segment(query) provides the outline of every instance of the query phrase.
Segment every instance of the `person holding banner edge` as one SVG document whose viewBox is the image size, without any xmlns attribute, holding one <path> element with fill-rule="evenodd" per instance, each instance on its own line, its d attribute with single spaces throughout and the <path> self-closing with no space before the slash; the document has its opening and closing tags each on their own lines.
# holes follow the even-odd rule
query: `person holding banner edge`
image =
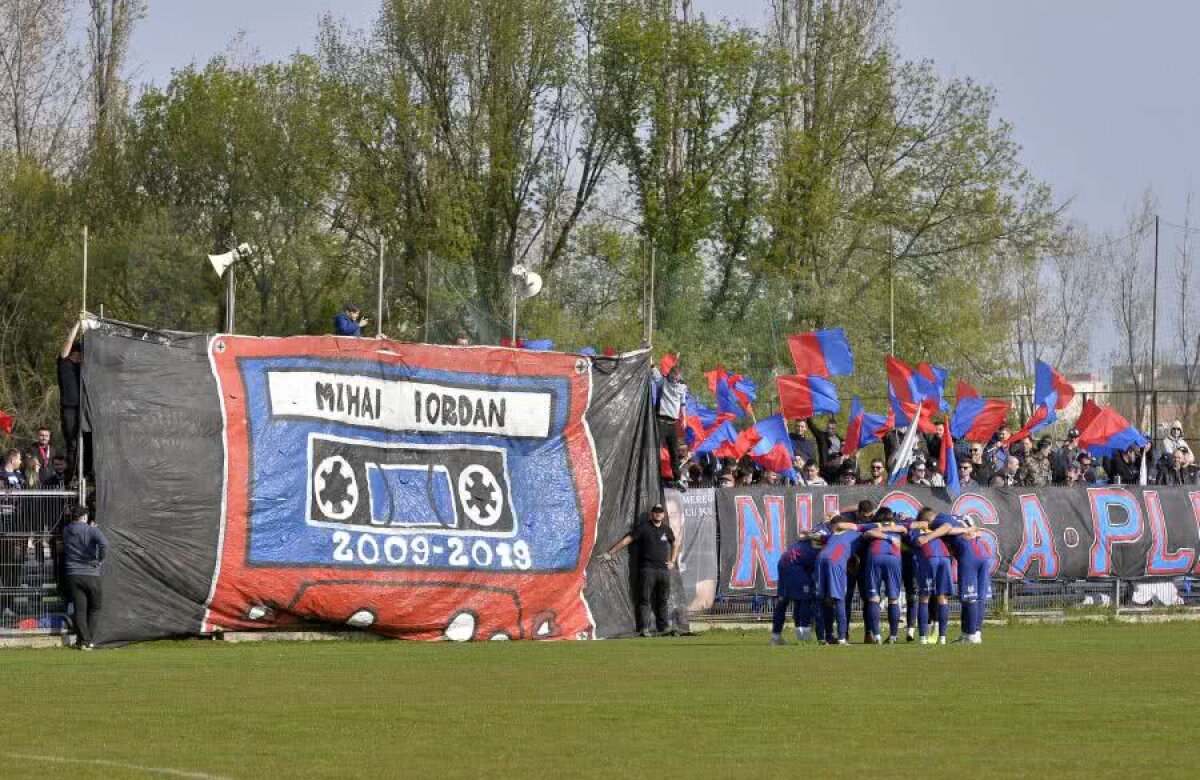
<svg viewBox="0 0 1200 780">
<path fill-rule="evenodd" d="M 667 522 L 665 509 L 662 504 L 656 504 L 651 508 L 648 520 L 639 524 L 601 556 L 600 560 L 606 563 L 612 562 L 615 554 L 634 542 L 638 544 L 638 566 L 640 579 L 638 610 L 642 636 L 651 636 L 651 608 L 657 633 L 662 634 L 669 629 L 668 600 L 670 585 L 669 571 L 675 567 L 678 559 L 679 547 L 674 533 Z"/>
</svg>

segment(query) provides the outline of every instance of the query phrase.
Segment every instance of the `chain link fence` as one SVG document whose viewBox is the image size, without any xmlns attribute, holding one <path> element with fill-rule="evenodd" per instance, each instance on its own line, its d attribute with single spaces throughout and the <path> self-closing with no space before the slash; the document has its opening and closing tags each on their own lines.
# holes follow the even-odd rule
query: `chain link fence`
<svg viewBox="0 0 1200 780">
<path fill-rule="evenodd" d="M 76 494 L 64 491 L 15 491 L 0 493 L 0 634 L 61 633 L 65 627 L 66 600 L 60 591 L 61 575 L 61 531 L 67 511 L 75 506 Z"/>
</svg>

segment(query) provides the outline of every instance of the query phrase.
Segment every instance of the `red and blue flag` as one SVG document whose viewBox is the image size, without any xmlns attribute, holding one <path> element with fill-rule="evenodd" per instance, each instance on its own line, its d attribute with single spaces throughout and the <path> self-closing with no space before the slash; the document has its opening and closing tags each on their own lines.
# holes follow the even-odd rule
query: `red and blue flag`
<svg viewBox="0 0 1200 780">
<path fill-rule="evenodd" d="M 737 373 L 730 374 L 719 364 L 716 369 L 704 373 L 708 381 L 710 390 L 715 395 L 717 411 L 732 414 L 739 418 L 748 413 L 753 415 L 752 401 L 756 400 L 757 392 L 756 384 L 749 378 Z"/>
<path fill-rule="evenodd" d="M 1034 402 L 1035 407 L 1031 416 L 1024 426 L 1008 440 L 1008 444 L 1013 444 L 1035 433 L 1058 420 L 1058 412 L 1066 408 L 1074 398 L 1074 389 L 1059 372 L 1039 359 L 1036 364 Z"/>
<path fill-rule="evenodd" d="M 1009 402 L 995 399 L 982 399 L 972 386 L 960 381 L 958 383 L 955 409 L 950 421 L 950 433 L 954 438 L 981 443 L 987 443 L 995 432 L 1004 424 L 1011 405 Z"/>
<path fill-rule="evenodd" d="M 842 449 L 844 455 L 849 456 L 880 439 L 891 427 L 886 416 L 867 413 L 861 405 L 857 396 L 852 399 L 851 410 Z"/>
<path fill-rule="evenodd" d="M 1094 457 L 1103 457 L 1124 451 L 1130 447 L 1144 448 L 1148 443 L 1148 439 L 1122 416 L 1113 409 L 1099 406 L 1089 399 L 1085 404 L 1076 425 L 1080 433 L 1078 445 L 1087 449 Z"/>
<path fill-rule="evenodd" d="M 720 423 L 734 419 L 734 415 L 726 413 L 720 413 L 713 409 L 701 405 L 693 397 L 689 395 L 686 402 L 684 423 L 685 427 L 685 439 L 689 446 L 693 448 L 704 442 L 713 431 Z"/>
<path fill-rule="evenodd" d="M 775 378 L 783 417 L 787 419 L 807 419 L 819 414 L 837 414 L 840 410 L 840 403 L 835 385 L 827 379 L 815 376 L 795 375 L 786 375 Z"/>
<path fill-rule="evenodd" d="M 701 455 L 711 453 L 719 458 L 728 457 L 738 459 L 745 452 L 739 448 L 739 434 L 728 420 L 724 420 L 707 432 L 706 436 L 693 451 L 693 455 Z"/>
<path fill-rule="evenodd" d="M 847 336 L 843 329 L 818 330 L 790 336 L 787 340 L 796 368 L 796 374 L 827 378 L 834 376 L 851 375 L 854 371 L 854 363 Z"/>
<path fill-rule="evenodd" d="M 939 456 L 939 464 L 941 468 L 944 483 L 951 496 L 957 498 L 961 491 L 961 484 L 958 472 L 958 466 L 951 433 L 947 430 L 941 438 L 941 452 Z"/>
<path fill-rule="evenodd" d="M 927 419 L 931 419 L 937 412 L 947 412 L 951 409 L 945 398 L 945 388 L 949 370 L 923 362 L 917 365 L 916 378 L 919 391 L 923 397 L 921 401 Z"/>
<path fill-rule="evenodd" d="M 787 477 L 796 478 L 792 463 L 794 455 L 791 440 L 788 434 L 785 418 L 782 414 L 777 414 L 759 421 L 743 432 L 739 438 L 739 448 L 743 448 L 756 463 L 765 468 Z"/>
<path fill-rule="evenodd" d="M 889 398 L 897 427 L 906 428 L 911 426 L 917 419 L 919 430 L 926 433 L 935 433 L 935 428 L 930 421 L 924 403 L 931 392 L 934 392 L 934 405 L 937 397 L 934 387 L 936 380 L 936 373 L 933 380 L 920 374 L 911 366 L 892 356 L 887 356 L 886 363 Z"/>
</svg>

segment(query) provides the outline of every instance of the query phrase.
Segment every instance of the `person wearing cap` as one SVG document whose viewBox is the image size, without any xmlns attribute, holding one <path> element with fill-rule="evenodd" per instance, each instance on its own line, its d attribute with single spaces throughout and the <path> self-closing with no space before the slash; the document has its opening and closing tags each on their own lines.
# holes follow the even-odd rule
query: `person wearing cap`
<svg viewBox="0 0 1200 780">
<path fill-rule="evenodd" d="M 1079 466 L 1081 482 L 1091 485 L 1098 485 L 1107 484 L 1108 477 L 1105 471 L 1094 460 L 1089 452 L 1083 450 L 1078 454 L 1077 461 Z"/>
<path fill-rule="evenodd" d="M 1063 445 L 1052 454 L 1051 458 L 1052 476 L 1054 484 L 1064 484 L 1066 480 L 1066 473 L 1068 465 L 1076 461 L 1080 450 L 1078 443 L 1080 433 L 1077 429 L 1073 428 L 1068 431 L 1066 440 Z"/>
<path fill-rule="evenodd" d="M 1135 445 L 1131 445 L 1123 451 L 1108 459 L 1105 468 L 1112 484 L 1136 485 L 1140 482 L 1142 450 Z"/>
<path fill-rule="evenodd" d="M 360 308 L 355 304 L 347 303 L 342 311 L 335 315 L 333 322 L 334 328 L 334 335 L 354 337 L 362 337 L 364 328 L 368 325 L 369 321 L 366 317 L 363 317 Z"/>
<path fill-rule="evenodd" d="M 1019 478 L 1021 485 L 1028 487 L 1042 487 L 1050 485 L 1052 481 L 1052 470 L 1050 460 L 1050 453 L 1054 443 L 1049 436 L 1042 436 L 1033 451 L 1029 453 L 1021 469 Z"/>
<path fill-rule="evenodd" d="M 70 599 L 74 609 L 74 620 L 77 636 L 77 647 L 86 650 L 94 649 L 93 634 L 96 619 L 102 609 L 101 569 L 109 544 L 102 531 L 88 522 L 89 516 L 86 506 L 80 506 L 73 511 L 74 521 L 65 527 L 62 534 L 63 554 L 63 570 Z"/>
<path fill-rule="evenodd" d="M 1170 466 L 1173 453 L 1182 447 L 1185 451 L 1185 465 L 1194 465 L 1194 456 L 1183 435 L 1183 431 L 1181 421 L 1175 420 L 1171 424 L 1168 434 L 1163 440 L 1161 457 L 1165 465 Z"/>
<path fill-rule="evenodd" d="M 640 581 L 638 611 L 642 636 L 651 636 L 650 608 L 652 607 L 655 627 L 660 634 L 666 632 L 669 627 L 668 616 L 668 598 L 670 587 L 669 571 L 676 566 L 679 550 L 675 535 L 666 519 L 666 512 L 662 504 L 655 504 L 650 511 L 648 520 L 637 525 L 600 557 L 603 562 L 611 562 L 615 553 L 636 542 Z"/>
</svg>

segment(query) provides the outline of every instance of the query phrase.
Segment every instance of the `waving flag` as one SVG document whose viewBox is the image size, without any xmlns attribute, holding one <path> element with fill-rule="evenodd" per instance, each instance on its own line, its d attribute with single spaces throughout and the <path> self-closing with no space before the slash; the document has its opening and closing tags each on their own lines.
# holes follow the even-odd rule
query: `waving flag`
<svg viewBox="0 0 1200 780">
<path fill-rule="evenodd" d="M 797 374 L 827 378 L 834 376 L 849 375 L 854 372 L 854 361 L 844 329 L 836 329 L 813 331 L 790 336 L 787 340 L 796 368 Z"/>
<path fill-rule="evenodd" d="M 953 416 L 950 421 L 950 433 L 954 438 L 983 443 L 988 442 L 992 436 L 1004 423 L 1011 404 L 1006 401 L 981 398 L 972 386 L 960 381 L 956 391 L 957 398 Z"/>
<path fill-rule="evenodd" d="M 693 397 L 689 395 L 686 402 L 684 417 L 685 439 L 689 446 L 693 448 L 705 441 L 713 431 L 720 423 L 734 419 L 734 415 L 726 413 L 720 413 L 708 407 L 700 405 Z"/>
<path fill-rule="evenodd" d="M 671 369 L 677 364 L 678 360 L 677 355 L 670 353 L 664 353 L 660 360 L 660 371 L 664 376 L 670 373 Z"/>
<path fill-rule="evenodd" d="M 922 376 L 909 365 L 892 356 L 887 356 L 886 363 L 890 402 L 897 427 L 910 427 L 916 419 L 921 431 L 927 433 L 934 433 L 935 429 L 928 419 L 928 414 L 918 414 L 924 407 L 923 403 L 936 384 L 936 374 L 932 381 L 927 377 Z"/>
<path fill-rule="evenodd" d="M 849 456 L 861 449 L 880 439 L 890 428 L 886 416 L 866 413 L 857 396 L 852 399 L 851 410 L 842 449 L 844 455 Z"/>
<path fill-rule="evenodd" d="M 744 450 L 740 450 L 738 445 L 739 434 L 729 421 L 724 420 L 708 432 L 706 436 L 694 450 L 693 454 L 697 456 L 710 453 L 720 458 L 730 457 L 735 459 L 739 458 L 744 454 Z"/>
<path fill-rule="evenodd" d="M 951 496 L 957 498 L 961 491 L 961 484 L 958 473 L 958 468 L 952 435 L 948 432 L 941 437 L 941 452 L 939 458 L 939 464 L 941 468 L 944 483 Z"/>
<path fill-rule="evenodd" d="M 1085 448 L 1095 457 L 1104 457 L 1126 450 L 1129 446 L 1144 447 L 1149 441 L 1122 416 L 1111 408 L 1102 408 L 1089 399 L 1085 404 L 1076 426 L 1080 433 L 1078 442 L 1079 446 Z"/>
<path fill-rule="evenodd" d="M 709 385 L 710 390 L 716 397 L 717 411 L 731 414 L 740 419 L 745 413 L 753 414 L 752 403 L 756 398 L 757 388 L 754 382 L 741 374 L 730 374 L 719 364 L 716 369 L 704 373 Z"/>
<path fill-rule="evenodd" d="M 788 419 L 806 419 L 818 414 L 837 414 L 840 410 L 840 404 L 835 386 L 829 380 L 816 376 L 786 375 L 775 378 L 783 416 Z"/>
<path fill-rule="evenodd" d="M 785 476 L 796 478 L 792 465 L 793 450 L 783 414 L 777 414 L 759 421 L 753 426 L 743 431 L 739 439 L 739 448 L 744 448 L 754 461 L 765 468 Z"/>
<path fill-rule="evenodd" d="M 916 413 L 918 417 L 917 424 L 910 424 L 898 451 L 889 476 L 888 485 L 907 484 L 907 470 L 913 459 L 917 436 L 923 416 L 921 409 L 918 405 Z"/>
<path fill-rule="evenodd" d="M 917 366 L 916 379 L 919 391 L 923 397 L 921 403 L 928 419 L 938 412 L 947 412 L 951 409 L 945 398 L 945 389 L 948 373 L 946 369 L 923 362 Z"/>
<path fill-rule="evenodd" d="M 1058 417 L 1057 413 L 1067 407 L 1074 397 L 1074 388 L 1057 371 L 1047 364 L 1039 360 L 1036 365 L 1034 401 L 1035 408 L 1025 426 L 1008 440 L 1009 446 L 1037 432 L 1056 421 Z"/>
<path fill-rule="evenodd" d="M 0 429 L 6 434 L 11 435 L 14 421 L 12 417 L 0 411 Z"/>
</svg>

